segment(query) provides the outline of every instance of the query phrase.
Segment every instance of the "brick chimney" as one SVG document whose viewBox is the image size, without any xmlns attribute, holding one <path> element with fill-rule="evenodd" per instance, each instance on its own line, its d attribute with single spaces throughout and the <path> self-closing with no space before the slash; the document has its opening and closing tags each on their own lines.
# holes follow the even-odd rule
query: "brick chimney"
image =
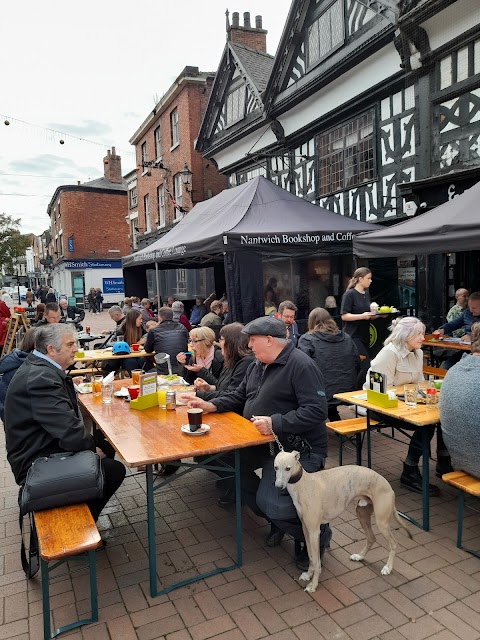
<svg viewBox="0 0 480 640">
<path fill-rule="evenodd" d="M 122 182 L 121 160 L 120 156 L 116 155 L 115 147 L 112 147 L 112 150 L 107 150 L 107 156 L 103 159 L 104 165 L 104 175 L 105 179 L 112 183 L 121 184 Z"/>
<path fill-rule="evenodd" d="M 268 32 L 262 28 L 262 16 L 255 16 L 255 28 L 252 27 L 250 21 L 250 13 L 246 11 L 243 15 L 243 26 L 239 26 L 239 12 L 232 12 L 232 24 L 227 27 L 227 36 L 229 41 L 245 46 L 260 52 L 266 53 L 266 36 Z"/>
</svg>

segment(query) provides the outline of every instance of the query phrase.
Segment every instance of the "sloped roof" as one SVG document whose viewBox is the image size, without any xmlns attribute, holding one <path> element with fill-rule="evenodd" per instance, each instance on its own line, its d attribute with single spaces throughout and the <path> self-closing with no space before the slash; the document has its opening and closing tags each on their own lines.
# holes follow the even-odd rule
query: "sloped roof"
<svg viewBox="0 0 480 640">
<path fill-rule="evenodd" d="M 229 42 L 230 47 L 235 53 L 239 61 L 250 78 L 254 83 L 259 93 L 263 92 L 267 85 L 273 65 L 274 57 L 270 54 L 251 49 L 243 45 Z"/>
<path fill-rule="evenodd" d="M 93 187 L 96 188 L 124 191 L 128 188 L 126 182 L 122 177 L 122 183 L 115 183 L 111 182 L 104 177 L 101 177 L 94 180 L 87 182 L 82 183 L 81 186 Z"/>
</svg>

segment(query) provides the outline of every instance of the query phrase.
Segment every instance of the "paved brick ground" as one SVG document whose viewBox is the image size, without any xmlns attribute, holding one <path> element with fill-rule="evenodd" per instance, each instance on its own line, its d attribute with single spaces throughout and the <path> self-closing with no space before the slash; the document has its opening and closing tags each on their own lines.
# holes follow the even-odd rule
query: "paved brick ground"
<svg viewBox="0 0 480 640">
<path fill-rule="evenodd" d="M 293 559 L 293 541 L 285 540 L 279 548 L 267 549 L 263 542 L 269 527 L 245 509 L 243 520 L 244 565 L 241 569 L 218 575 L 154 599 L 149 598 L 144 475 L 130 475 L 100 518 L 99 527 L 108 542 L 107 551 L 97 554 L 100 622 L 64 635 L 72 640 L 203 640 L 211 638 L 231 640 L 269 638 L 280 640 L 396 640 L 451 639 L 474 640 L 480 637 L 480 560 L 456 548 L 456 505 L 454 493 L 443 485 L 441 497 L 431 500 L 431 531 L 427 533 L 411 525 L 413 542 L 397 526 L 398 551 L 394 571 L 389 577 L 379 575 L 387 555 L 382 536 L 363 563 L 351 563 L 349 555 L 360 548 L 364 537 L 352 508 L 331 524 L 334 532 L 331 551 L 325 557 L 320 586 L 314 596 L 304 592 Z M 209 472 L 195 471 L 156 496 L 158 577 L 163 586 L 195 573 L 230 563 L 235 554 L 234 513 L 216 507 L 218 494 Z M 16 497 L 18 492 L 7 464 L 2 440 L 0 460 L 0 639 L 42 640 L 41 601 L 39 578 L 26 582 L 20 566 Z M 373 439 L 373 466 L 389 480 L 397 493 L 397 508 L 421 517 L 421 497 L 402 490 L 398 481 L 406 445 L 375 433 Z M 86 574 L 81 572 L 54 579 L 51 591 L 54 624 L 59 625 L 88 610 L 88 586 Z M 465 541 L 480 550 L 480 518 L 478 501 L 466 513 Z M 109 327 L 108 313 L 95 316 L 87 314 L 92 331 Z M 328 467 L 337 463 L 337 442 L 331 437 Z M 344 463 L 354 463 L 354 452 L 347 449 Z"/>
</svg>

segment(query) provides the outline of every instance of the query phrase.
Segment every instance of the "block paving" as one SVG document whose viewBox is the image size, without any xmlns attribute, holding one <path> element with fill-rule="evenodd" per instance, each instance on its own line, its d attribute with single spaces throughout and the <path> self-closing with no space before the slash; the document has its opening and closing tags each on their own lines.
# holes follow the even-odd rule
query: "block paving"
<svg viewBox="0 0 480 640">
<path fill-rule="evenodd" d="M 428 533 L 409 523 L 412 541 L 395 522 L 393 526 L 398 548 L 394 569 L 390 577 L 379 574 L 388 554 L 385 541 L 379 533 L 377 543 L 361 564 L 350 561 L 349 555 L 359 549 L 365 538 L 352 507 L 332 523 L 333 537 L 330 551 L 325 555 L 319 587 L 315 594 L 306 594 L 295 565 L 293 541 L 285 538 L 281 545 L 271 549 L 264 546 L 269 525 L 243 508 L 243 567 L 204 579 L 153 599 L 149 596 L 147 547 L 145 474 L 129 471 L 124 483 L 97 522 L 103 538 L 109 541 L 105 551 L 97 553 L 99 603 L 99 622 L 61 635 L 71 640 L 248 640 L 271 638 L 277 640 L 475 640 L 480 637 L 480 560 L 456 548 L 456 496 L 454 490 L 435 478 L 435 461 L 431 459 L 431 478 L 441 486 L 441 496 L 431 499 L 431 529 Z M 235 511 L 218 508 L 214 474 L 197 469 L 155 494 L 157 567 L 160 588 L 189 576 L 233 563 L 235 552 Z M 20 565 L 17 490 L 6 458 L 4 436 L 1 432 L 0 466 L 0 639 L 39 640 L 43 638 L 41 593 L 39 576 L 27 582 Z M 398 509 L 421 519 L 421 496 L 404 490 L 398 482 L 408 441 L 401 435 L 397 441 L 374 431 L 372 438 L 372 467 L 388 479 L 396 492 Z M 88 574 L 82 569 L 63 575 L 60 567 L 52 577 L 51 598 L 53 622 L 58 627 L 89 611 Z M 465 515 L 464 542 L 480 551 L 480 501 L 469 499 Z M 93 332 L 111 325 L 107 312 L 95 316 L 86 314 Z M 328 468 L 338 463 L 338 442 L 330 434 Z M 355 464 L 355 452 L 344 445 L 344 464 Z M 343 417 L 351 417 L 351 409 L 342 407 Z"/>
</svg>

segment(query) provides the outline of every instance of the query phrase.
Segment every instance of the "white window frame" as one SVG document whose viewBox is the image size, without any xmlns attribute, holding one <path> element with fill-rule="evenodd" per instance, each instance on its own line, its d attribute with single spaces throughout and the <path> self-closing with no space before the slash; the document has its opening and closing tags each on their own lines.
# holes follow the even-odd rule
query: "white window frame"
<svg viewBox="0 0 480 640">
<path fill-rule="evenodd" d="M 179 207 L 183 207 L 183 186 L 182 177 L 179 173 L 174 176 L 174 197 L 175 201 Z M 181 219 L 183 214 L 176 207 L 175 215 L 175 219 L 177 220 Z"/>
<path fill-rule="evenodd" d="M 150 207 L 150 196 L 151 195 L 147 194 L 144 197 L 144 201 L 145 223 L 145 232 L 147 233 L 151 231 Z"/>
<path fill-rule="evenodd" d="M 147 145 L 146 141 L 142 143 L 141 148 L 141 159 L 142 163 L 147 162 L 148 160 L 147 149 Z"/>
<path fill-rule="evenodd" d="M 129 208 L 132 209 L 136 208 L 137 206 L 138 199 L 137 194 L 137 186 L 133 186 L 129 191 Z"/>
<path fill-rule="evenodd" d="M 160 124 L 154 131 L 155 154 L 155 159 L 160 160 L 162 156 L 161 134 L 161 129 Z"/>
<path fill-rule="evenodd" d="M 171 136 L 171 149 L 179 145 L 179 125 L 178 110 L 176 107 L 170 114 Z"/>
<path fill-rule="evenodd" d="M 157 187 L 158 207 L 158 213 L 159 227 L 164 227 L 166 224 L 165 196 L 165 189 L 163 184 Z"/>
</svg>

